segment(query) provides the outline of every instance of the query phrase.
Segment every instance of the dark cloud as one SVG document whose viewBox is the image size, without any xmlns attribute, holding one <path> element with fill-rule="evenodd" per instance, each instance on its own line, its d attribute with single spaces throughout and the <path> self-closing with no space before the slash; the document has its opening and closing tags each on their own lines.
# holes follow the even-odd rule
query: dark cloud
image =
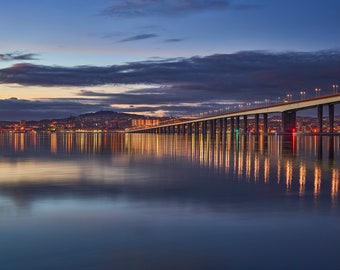
<svg viewBox="0 0 340 270">
<path fill-rule="evenodd" d="M 246 51 L 232 54 L 219 54 L 202 57 L 151 60 L 104 67 L 83 66 L 77 67 L 56 67 L 27 64 L 19 64 L 0 70 L 0 83 L 17 83 L 23 85 L 62 86 L 80 86 L 83 90 L 78 93 L 79 100 L 71 101 L 82 104 L 88 99 L 92 99 L 92 103 L 97 103 L 96 108 L 103 107 L 109 107 L 118 111 L 123 107 L 134 106 L 128 111 L 150 111 L 165 110 L 172 114 L 190 114 L 201 111 L 208 111 L 230 106 L 238 102 L 250 102 L 259 101 L 264 103 L 264 99 L 268 99 L 272 102 L 276 102 L 280 96 L 281 101 L 288 93 L 293 95 L 293 99 L 300 99 L 300 91 L 306 91 L 306 97 L 315 96 L 315 87 L 322 88 L 322 94 L 332 93 L 332 84 L 340 84 L 340 51 L 298 52 L 271 53 L 262 51 Z M 131 86 L 131 90 L 123 93 L 107 93 L 103 91 L 94 92 L 85 88 L 88 86 L 105 84 L 146 85 L 142 90 Z"/>
<path fill-rule="evenodd" d="M 165 42 L 179 42 L 184 41 L 184 39 L 178 38 L 173 38 L 171 39 L 166 39 Z"/>
<path fill-rule="evenodd" d="M 15 53 L 10 53 L 0 54 L 0 61 L 12 61 L 33 60 L 38 60 L 37 55 L 32 53 L 27 53 L 13 52 Z"/>
<path fill-rule="evenodd" d="M 141 35 L 137 35 L 126 38 L 119 41 L 120 42 L 126 42 L 137 41 L 147 39 L 154 38 L 158 36 L 157 34 L 139 34 Z"/>
<path fill-rule="evenodd" d="M 226 0 L 132 0 L 128 1 L 122 0 L 116 0 L 111 6 L 105 9 L 102 13 L 104 15 L 114 16 L 129 17 L 157 16 L 166 16 L 177 15 L 195 12 L 210 10 L 218 10 L 225 9 L 230 7 L 230 1 Z"/>
</svg>

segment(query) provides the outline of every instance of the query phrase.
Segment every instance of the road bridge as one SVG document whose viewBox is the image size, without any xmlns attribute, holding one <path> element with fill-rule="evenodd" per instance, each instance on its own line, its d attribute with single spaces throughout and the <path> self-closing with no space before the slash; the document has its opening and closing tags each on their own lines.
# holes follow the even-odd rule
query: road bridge
<svg viewBox="0 0 340 270">
<path fill-rule="evenodd" d="M 254 126 L 255 130 L 254 133 L 259 133 L 259 129 L 260 117 L 262 117 L 263 127 L 263 133 L 268 133 L 268 114 L 281 114 L 281 127 L 280 132 L 285 134 L 295 132 L 296 128 L 296 112 L 302 110 L 313 108 L 317 108 L 317 125 L 319 134 L 323 132 L 323 110 L 324 106 L 328 106 L 329 129 L 329 133 L 334 133 L 334 105 L 340 103 L 340 94 L 336 93 L 336 94 L 292 101 L 242 110 L 224 113 L 203 117 L 182 121 L 172 122 L 168 122 L 155 126 L 129 129 L 125 132 L 134 133 L 190 133 L 188 134 L 197 133 L 207 133 L 216 134 L 217 126 L 220 132 L 227 132 L 227 126 L 229 125 L 230 133 L 239 132 L 240 130 L 240 120 L 242 120 L 242 131 L 247 134 L 248 130 L 248 117 L 250 116 L 254 117 Z"/>
</svg>

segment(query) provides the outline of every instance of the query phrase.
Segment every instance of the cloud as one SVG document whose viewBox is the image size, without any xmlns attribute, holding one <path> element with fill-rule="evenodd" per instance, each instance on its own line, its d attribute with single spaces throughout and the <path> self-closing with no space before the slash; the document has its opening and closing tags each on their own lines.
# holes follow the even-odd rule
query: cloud
<svg viewBox="0 0 340 270">
<path fill-rule="evenodd" d="M 226 0 L 132 0 L 128 1 L 122 0 L 116 0 L 114 4 L 105 9 L 102 13 L 102 15 L 125 17 L 133 17 L 156 16 L 166 16 L 179 15 L 188 13 L 204 11 L 211 10 L 218 10 L 225 9 L 230 7 L 230 1 Z"/>
<path fill-rule="evenodd" d="M 0 54 L 0 61 L 10 61 L 33 60 L 38 60 L 37 55 L 32 53 L 28 53 L 12 52 L 14 53 L 10 53 Z"/>
<path fill-rule="evenodd" d="M 158 36 L 157 34 L 139 34 L 141 35 L 137 35 L 126 38 L 119 41 L 120 42 L 126 42 L 137 41 L 147 39 L 154 38 Z"/>
<path fill-rule="evenodd" d="M 170 114 L 189 115 L 195 112 L 208 111 L 232 106 L 236 103 L 258 101 L 262 102 L 266 99 L 276 102 L 279 96 L 282 100 L 288 93 L 293 95 L 293 99 L 299 99 L 301 90 L 306 91 L 306 97 L 315 96 L 315 87 L 321 88 L 323 94 L 332 94 L 332 84 L 340 84 L 340 51 L 298 52 L 289 52 L 273 53 L 262 51 L 246 51 L 230 54 L 217 54 L 203 57 L 199 57 L 152 60 L 102 67 L 89 66 L 69 67 L 42 66 L 30 64 L 19 64 L 0 70 L 0 83 L 15 83 L 23 85 L 38 85 L 47 87 L 45 91 L 49 91 L 48 86 L 78 86 L 83 90 L 78 93 L 79 99 L 71 102 L 85 104 L 89 98 L 96 104 L 93 108 L 108 107 L 118 111 L 145 111 L 154 112 L 158 110 L 164 110 Z M 111 93 L 98 90 L 94 91 L 89 87 L 97 85 L 97 89 L 106 84 L 125 85 L 126 91 L 122 93 Z M 136 85 L 144 85 L 136 89 Z M 66 110 L 70 109 L 66 103 Z M 93 107 L 88 107 L 87 111 Z"/>
<path fill-rule="evenodd" d="M 178 38 L 173 38 L 171 39 L 166 39 L 165 42 L 179 42 L 184 41 L 184 39 Z"/>
</svg>

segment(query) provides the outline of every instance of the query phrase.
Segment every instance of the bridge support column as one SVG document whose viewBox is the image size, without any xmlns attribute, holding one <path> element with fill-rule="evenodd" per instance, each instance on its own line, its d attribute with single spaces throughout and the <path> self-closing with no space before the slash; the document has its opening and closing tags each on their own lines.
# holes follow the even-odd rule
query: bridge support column
<svg viewBox="0 0 340 270">
<path fill-rule="evenodd" d="M 328 105 L 329 113 L 329 133 L 333 134 L 334 132 L 334 104 L 330 104 Z"/>
<path fill-rule="evenodd" d="M 259 132 L 259 114 L 255 114 L 255 134 L 258 134 Z"/>
<path fill-rule="evenodd" d="M 284 111 L 286 112 L 282 112 L 282 132 L 287 133 L 292 133 L 296 126 L 296 111 Z"/>
<path fill-rule="evenodd" d="M 194 125 L 195 135 L 198 135 L 199 133 L 199 122 L 195 122 Z"/>
<path fill-rule="evenodd" d="M 220 137 L 223 133 L 223 120 L 221 117 L 219 120 L 219 131 Z"/>
<path fill-rule="evenodd" d="M 248 126 L 247 115 L 244 115 L 243 120 L 244 118 L 244 132 L 242 133 L 247 134 L 248 130 Z"/>
<path fill-rule="evenodd" d="M 240 117 L 238 116 L 236 116 L 236 132 L 239 133 L 240 125 Z"/>
<path fill-rule="evenodd" d="M 216 120 L 214 119 L 212 120 L 210 120 L 210 136 L 213 138 L 215 138 L 216 134 Z"/>
<path fill-rule="evenodd" d="M 323 105 L 318 105 L 317 108 L 317 118 L 318 132 L 321 133 L 323 132 L 323 122 L 322 124 L 323 120 L 322 122 L 323 118 Z"/>
<path fill-rule="evenodd" d="M 207 133 L 207 121 L 203 121 L 202 124 L 202 131 L 205 136 Z"/>
<path fill-rule="evenodd" d="M 227 117 L 223 119 L 223 134 L 226 134 L 227 133 L 227 129 L 228 121 Z"/>
<path fill-rule="evenodd" d="M 235 130 L 234 124 L 235 126 L 235 121 L 234 117 L 231 117 L 230 122 L 230 132 L 233 137 Z"/>
<path fill-rule="evenodd" d="M 192 123 L 189 123 L 188 126 L 188 134 L 191 135 L 192 133 Z"/>
<path fill-rule="evenodd" d="M 269 114 L 265 113 L 263 115 L 263 130 L 264 134 L 267 134 L 268 132 L 268 115 Z"/>
</svg>

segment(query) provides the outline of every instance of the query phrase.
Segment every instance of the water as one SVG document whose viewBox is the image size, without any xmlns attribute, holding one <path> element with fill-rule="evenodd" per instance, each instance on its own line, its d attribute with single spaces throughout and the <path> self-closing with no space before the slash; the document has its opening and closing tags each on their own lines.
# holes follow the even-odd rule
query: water
<svg viewBox="0 0 340 270">
<path fill-rule="evenodd" d="M 3 270 L 31 269 L 212 269 L 338 269 L 340 265 L 338 253 L 340 245 L 340 211 L 339 198 L 340 142 L 339 137 L 295 136 L 255 136 L 215 139 L 183 135 L 74 133 L 56 134 L 5 134 L 0 134 L 0 265 Z"/>
</svg>

